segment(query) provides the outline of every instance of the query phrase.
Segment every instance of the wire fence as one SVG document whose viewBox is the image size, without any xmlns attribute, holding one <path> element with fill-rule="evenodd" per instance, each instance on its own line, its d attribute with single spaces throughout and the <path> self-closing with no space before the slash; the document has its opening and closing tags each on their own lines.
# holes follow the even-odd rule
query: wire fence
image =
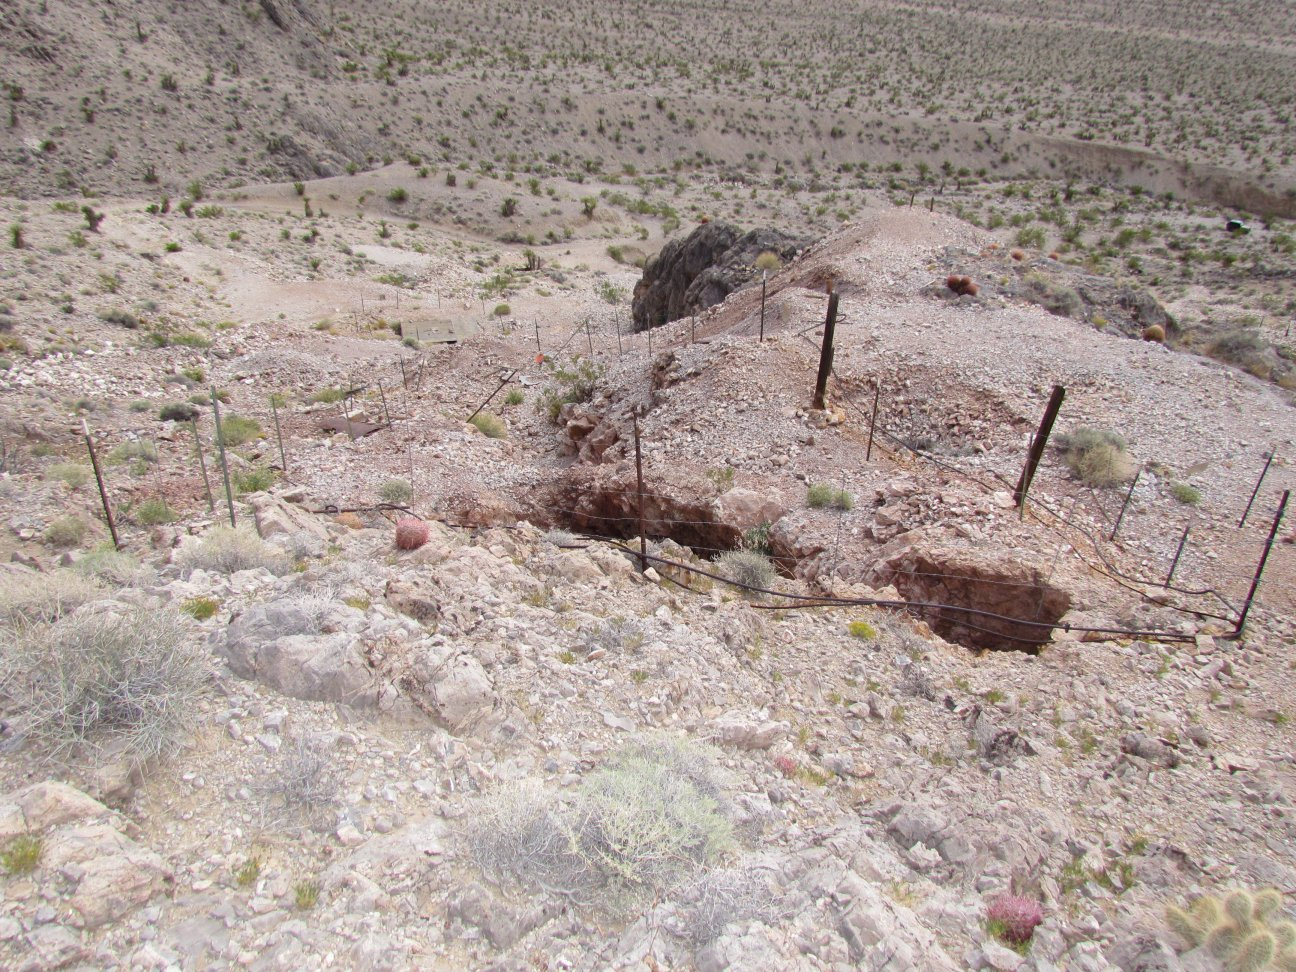
<svg viewBox="0 0 1296 972">
<path fill-rule="evenodd" d="M 1192 586 L 1159 581 L 1116 564 L 1124 549 L 1075 516 L 1080 497 L 1074 497 L 1069 514 L 1037 495 L 1030 498 L 1026 513 L 1038 525 L 1063 541 L 1053 561 L 1067 554 L 1089 571 L 1142 598 L 1156 597 L 1163 606 L 1192 618 L 1238 625 L 1245 609 L 1234 596 L 1214 585 Z M 684 536 L 690 549 L 703 556 L 716 557 L 743 543 L 741 535 L 721 545 L 705 539 L 726 533 L 707 508 L 710 500 L 695 499 L 690 505 L 701 512 L 694 517 L 667 516 L 665 511 L 690 507 L 677 492 L 598 485 L 570 507 L 555 502 L 547 511 L 553 521 L 584 524 L 602 537 L 628 538 L 642 531 L 656 537 Z M 438 356 L 421 348 L 382 365 L 366 365 L 363 382 L 349 380 L 338 403 L 342 428 L 353 437 L 390 428 L 414 412 L 407 396 L 420 394 L 437 372 Z M 878 377 L 841 376 L 833 366 L 829 372 L 836 388 L 836 399 L 869 427 L 869 443 L 885 461 L 904 464 L 906 456 L 956 477 L 991 495 L 1017 486 L 995 469 L 973 471 L 944 456 L 939 456 L 888 428 L 889 413 L 877 403 L 881 386 Z M 580 356 L 582 335 L 587 354 L 611 354 L 608 324 L 614 327 L 619 352 L 648 350 L 652 345 L 652 331 L 623 334 L 619 312 L 613 308 L 612 315 L 588 315 L 558 343 L 546 351 L 536 325 L 537 352 L 533 360 L 519 347 L 499 370 L 513 369 L 504 380 L 493 379 L 495 386 L 478 411 L 517 376 L 533 368 L 544 376 L 543 366 L 565 354 Z M 783 602 L 818 607 L 869 605 L 937 611 L 962 616 L 962 625 L 977 631 L 974 617 L 1049 630 L 1058 625 L 986 612 L 964 605 L 809 596 L 799 599 L 780 593 Z M 1045 584 L 932 570 L 895 570 L 890 574 L 940 582 L 970 583 L 1033 590 L 1042 596 Z M 214 511 L 216 504 L 204 456 L 222 452 L 214 434 L 203 435 L 195 423 L 189 446 L 182 446 L 196 474 L 201 469 L 208 504 Z M 411 507 L 392 504 L 345 506 L 333 503 L 320 512 L 368 512 L 392 518 L 398 513 L 417 515 Z M 848 514 L 838 514 L 826 575 L 831 579 L 843 565 L 841 538 Z M 1171 631 L 1143 632 L 1130 629 L 1074 629 L 1069 630 L 1134 637 L 1146 635 L 1169 641 L 1184 639 Z M 275 396 L 271 396 L 282 476 L 288 481 L 291 460 L 284 447 Z M 641 518 L 637 508 L 618 513 L 600 509 L 607 497 L 619 498 L 626 506 L 648 505 Z M 676 342 L 697 340 L 695 318 L 668 336 Z M 732 580 L 686 564 L 663 561 L 674 569 L 691 571 L 728 584 Z M 1083 508 L 1110 524 L 1114 519 L 1095 497 Z M 391 414 L 398 387 L 405 397 L 405 416 Z M 106 519 L 111 525 L 110 482 L 101 489 Z M 823 325 L 816 323 L 795 333 L 811 348 L 819 350 L 806 335 Z M 358 329 L 362 320 L 382 318 L 363 310 L 353 316 Z M 838 487 L 845 492 L 850 484 L 843 470 Z M 864 391 L 871 393 L 870 407 L 858 401 Z M 233 521 L 233 492 L 226 501 Z M 376 389 L 379 400 L 361 400 Z M 415 472 L 412 451 L 409 455 L 411 480 Z M 131 483 L 129 492 L 139 493 L 139 483 Z M 795 556 L 783 556 L 781 563 L 795 562 Z M 673 347 L 670 340 L 662 340 L 661 348 Z M 122 441 L 139 441 L 139 437 L 128 435 Z M 595 349 L 594 334 L 600 336 L 600 347 Z M 155 453 L 161 443 L 153 437 Z"/>
</svg>

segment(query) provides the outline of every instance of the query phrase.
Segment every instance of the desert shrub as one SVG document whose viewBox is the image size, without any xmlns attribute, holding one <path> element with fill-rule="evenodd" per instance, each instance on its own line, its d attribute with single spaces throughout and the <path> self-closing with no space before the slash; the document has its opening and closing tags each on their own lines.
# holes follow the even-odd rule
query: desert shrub
<svg viewBox="0 0 1296 972">
<path fill-rule="evenodd" d="M 312 910 L 318 902 L 322 889 L 322 885 L 318 880 L 310 879 L 302 879 L 295 883 L 293 888 L 295 905 L 300 910 Z"/>
<path fill-rule="evenodd" d="M 563 404 L 582 404 L 592 400 L 598 389 L 598 385 L 603 373 L 601 368 L 588 360 L 577 361 L 570 369 L 558 369 L 553 373 L 558 386 L 546 387 L 540 398 L 539 407 L 547 416 L 551 422 L 558 423 Z"/>
<path fill-rule="evenodd" d="M 243 494 L 268 490 L 274 484 L 276 477 L 275 471 L 267 467 L 254 467 L 249 469 L 234 472 L 232 477 L 235 488 L 239 494 Z"/>
<path fill-rule="evenodd" d="M 308 403 L 320 403 L 331 404 L 341 401 L 346 395 L 346 389 L 339 387 L 326 387 L 308 395 L 306 399 Z"/>
<path fill-rule="evenodd" d="M 427 523 L 414 517 L 406 517 L 397 521 L 395 532 L 395 543 L 398 549 L 405 550 L 412 550 L 417 549 L 425 544 L 429 537 L 429 529 Z"/>
<path fill-rule="evenodd" d="M 1222 898 L 1210 895 L 1199 897 L 1187 911 L 1171 905 L 1166 912 L 1167 921 L 1173 931 L 1186 941 L 1189 949 L 1204 948 L 1229 970 L 1289 969 L 1296 966 L 1296 926 L 1282 915 L 1283 894 L 1274 888 L 1252 893 L 1238 888 Z"/>
<path fill-rule="evenodd" d="M 560 547 L 574 545 L 580 542 L 579 537 L 575 534 L 562 528 L 552 528 L 545 534 L 544 539 L 548 542 Z"/>
<path fill-rule="evenodd" d="M 386 199 L 394 204 L 399 205 L 403 204 L 408 201 L 409 196 L 407 190 L 402 187 L 395 187 L 388 191 Z"/>
<path fill-rule="evenodd" d="M 733 550 L 721 554 L 717 561 L 720 573 L 734 583 L 754 588 L 766 589 L 773 583 L 776 573 L 770 558 L 758 552 L 749 550 Z"/>
<path fill-rule="evenodd" d="M 8 841 L 3 850 L 0 850 L 0 865 L 9 877 L 33 873 L 39 864 L 43 849 L 43 841 L 39 835 L 29 834 L 20 834 Z"/>
<path fill-rule="evenodd" d="M 286 821 L 295 818 L 314 828 L 327 826 L 340 796 L 340 781 L 338 771 L 325 746 L 300 737 L 295 744 L 282 748 L 275 772 L 268 775 L 258 787 L 270 816 Z"/>
<path fill-rule="evenodd" d="M 226 446 L 236 447 L 262 437 L 262 429 L 258 422 L 251 418 L 232 414 L 221 418 L 221 435 Z"/>
<path fill-rule="evenodd" d="M 412 486 L 406 479 L 394 478 L 383 483 L 379 490 L 379 496 L 384 503 L 396 505 L 404 505 L 409 503 L 413 495 Z"/>
<path fill-rule="evenodd" d="M 282 573 L 287 567 L 283 553 L 262 540 L 252 528 L 213 527 L 200 541 L 183 546 L 176 560 L 183 569 L 190 570 L 198 569 L 222 573 L 232 573 L 242 570 L 263 568 L 275 573 Z"/>
<path fill-rule="evenodd" d="M 4 584 L 0 586 L 0 623 L 17 626 L 52 622 L 104 594 L 103 590 L 89 578 L 69 570 L 57 570 L 47 573 L 23 571 L 7 575 Z"/>
<path fill-rule="evenodd" d="M 509 406 L 515 406 L 521 404 L 524 400 L 524 392 L 520 389 L 510 389 L 504 400 L 505 404 Z"/>
<path fill-rule="evenodd" d="M 187 615 L 198 621 L 205 621 L 214 616 L 219 607 L 219 602 L 209 597 L 196 597 L 185 600 L 180 606 L 180 610 Z"/>
<path fill-rule="evenodd" d="M 774 272 L 780 269 L 782 265 L 781 260 L 778 255 L 772 251 L 765 251 L 758 255 L 754 263 L 755 269 L 768 272 Z"/>
<path fill-rule="evenodd" d="M 1185 483 L 1176 482 L 1171 484 L 1169 490 L 1173 498 L 1179 502 L 1188 505 L 1198 505 L 1202 497 L 1200 491 L 1190 485 Z"/>
<path fill-rule="evenodd" d="M 686 936 L 695 948 L 700 948 L 715 940 L 726 926 L 735 922 L 757 921 L 776 924 L 784 912 L 779 897 L 771 893 L 768 872 L 762 868 L 748 866 L 710 870 L 705 872 L 683 889 L 680 897 L 686 906 L 683 915 Z"/>
<path fill-rule="evenodd" d="M 158 461 L 156 446 L 150 441 L 139 440 L 121 443 L 108 452 L 107 459 L 111 464 L 123 464 L 128 462 L 151 463 Z"/>
<path fill-rule="evenodd" d="M 813 508 L 832 508 L 844 511 L 848 511 L 853 508 L 853 498 L 849 492 L 843 489 L 838 489 L 826 484 L 811 484 L 807 490 L 807 504 Z"/>
<path fill-rule="evenodd" d="M 560 803 L 538 787 L 525 785 L 500 791 L 485 802 L 466 838 L 475 862 L 494 877 L 555 889 L 588 900 L 594 896 L 610 910 L 657 895 L 715 863 L 733 847 L 732 830 L 722 811 L 722 790 L 712 749 L 664 734 L 631 742 L 588 776 L 570 802 Z"/>
<path fill-rule="evenodd" d="M 209 652 L 190 638 L 177 614 L 168 611 L 133 609 L 125 613 L 103 612 L 67 616 L 51 624 L 31 626 L 0 634 L 0 680 L 4 694 L 22 715 L 21 733 L 55 758 L 84 749 L 100 753 L 109 752 L 136 765 L 174 748 L 190 724 L 199 697 L 205 692 L 212 672 Z"/>
<path fill-rule="evenodd" d="M 1059 446 L 1063 449 L 1068 467 L 1076 478 L 1090 486 L 1103 487 L 1115 485 L 1128 480 L 1134 473 L 1133 463 L 1126 450 L 1126 443 L 1122 437 L 1109 430 L 1081 427 L 1071 433 L 1058 438 Z"/>
<path fill-rule="evenodd" d="M 494 316 L 501 317 L 507 317 L 511 312 L 511 308 L 509 304 L 505 303 L 498 303 L 493 309 Z"/>
<path fill-rule="evenodd" d="M 502 420 L 488 412 L 482 412 L 472 418 L 470 423 L 488 438 L 497 439 L 507 438 L 507 430 Z"/>
<path fill-rule="evenodd" d="M 188 403 L 170 403 L 163 406 L 159 412 L 159 420 L 166 421 L 187 422 L 193 419 L 199 414 L 197 408 Z"/>
<path fill-rule="evenodd" d="M 1023 282 L 1023 291 L 1026 297 L 1042 306 L 1054 315 L 1075 318 L 1082 317 L 1084 309 L 1083 301 L 1075 290 L 1064 285 L 1050 280 L 1040 273 L 1032 273 L 1027 275 Z"/>
<path fill-rule="evenodd" d="M 145 526 L 159 525 L 171 522 L 175 517 L 163 498 L 148 498 L 137 504 L 132 511 L 132 517 L 136 523 Z"/>
<path fill-rule="evenodd" d="M 152 574 L 151 570 L 141 565 L 137 558 L 127 552 L 115 549 L 109 542 L 86 552 L 76 560 L 71 569 L 82 576 L 104 583 L 113 587 L 125 587 L 138 586 L 146 582 Z"/>
<path fill-rule="evenodd" d="M 645 634 L 641 625 L 636 620 L 617 617 L 605 619 L 601 626 L 587 637 L 586 644 L 587 650 L 603 649 L 607 651 L 634 651 L 641 647 L 645 640 Z"/>
<path fill-rule="evenodd" d="M 848 631 L 851 637 L 863 640 L 874 640 L 878 635 L 877 629 L 869 621 L 858 620 L 848 623 Z"/>
<path fill-rule="evenodd" d="M 84 541 L 88 531 L 88 526 L 84 520 L 77 516 L 69 515 L 54 520 L 47 526 L 43 536 L 46 542 L 56 547 L 77 547 Z"/>
<path fill-rule="evenodd" d="M 1019 895 L 1001 894 L 992 901 L 987 909 L 987 929 L 993 937 L 1011 946 L 1023 946 L 1029 942 L 1035 929 L 1043 920 L 1042 906 L 1036 901 Z"/>
<path fill-rule="evenodd" d="M 100 312 L 98 316 L 103 322 L 115 324 L 130 329 L 136 329 L 141 325 L 137 316 L 123 309 L 114 308 Z"/>
<path fill-rule="evenodd" d="M 90 467 L 73 463 L 60 463 L 51 466 L 46 473 L 49 477 L 63 482 L 72 489 L 78 488 L 88 482 L 91 474 Z"/>
<path fill-rule="evenodd" d="M 139 413 L 149 411 L 152 406 L 148 400 L 144 399 L 137 399 L 129 402 L 129 410 L 133 413 Z"/>
</svg>

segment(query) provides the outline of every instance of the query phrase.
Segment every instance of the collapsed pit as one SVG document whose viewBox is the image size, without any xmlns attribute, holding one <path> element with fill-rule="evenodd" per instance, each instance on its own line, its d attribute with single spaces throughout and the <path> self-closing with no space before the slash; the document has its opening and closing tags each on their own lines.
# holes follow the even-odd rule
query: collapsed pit
<svg viewBox="0 0 1296 972">
<path fill-rule="evenodd" d="M 910 552 L 902 561 L 883 570 L 881 575 L 943 639 L 977 650 L 1013 650 L 1036 653 L 1051 640 L 1053 629 L 1072 606 L 1071 594 L 1053 584 L 1037 568 L 1017 561 L 1001 563 L 957 554 L 945 557 Z"/>
</svg>

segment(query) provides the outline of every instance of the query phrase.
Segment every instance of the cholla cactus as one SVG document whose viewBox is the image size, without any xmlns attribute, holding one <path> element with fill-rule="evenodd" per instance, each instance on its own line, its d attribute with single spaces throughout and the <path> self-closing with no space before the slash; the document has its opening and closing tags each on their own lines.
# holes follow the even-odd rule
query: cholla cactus
<svg viewBox="0 0 1296 972">
<path fill-rule="evenodd" d="M 1230 972 L 1253 972 L 1268 969 L 1296 972 L 1296 924 L 1281 918 L 1282 894 L 1273 888 L 1253 893 L 1239 889 L 1231 892 L 1222 899 L 1211 896 L 1200 897 L 1187 911 L 1171 905 L 1165 914 L 1170 927 L 1193 948 L 1204 947 L 1219 959 Z"/>
</svg>

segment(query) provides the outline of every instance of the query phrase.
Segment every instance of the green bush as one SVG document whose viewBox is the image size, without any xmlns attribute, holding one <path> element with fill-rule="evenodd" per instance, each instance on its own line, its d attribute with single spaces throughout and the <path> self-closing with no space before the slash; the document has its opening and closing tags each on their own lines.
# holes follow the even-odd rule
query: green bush
<svg viewBox="0 0 1296 972">
<path fill-rule="evenodd" d="M 250 469 L 235 472 L 232 477 L 236 491 L 241 494 L 266 491 L 274 484 L 276 477 L 275 471 L 266 467 L 255 467 Z"/>
<path fill-rule="evenodd" d="M 1082 427 L 1070 433 L 1058 437 L 1059 447 L 1063 449 L 1067 466 L 1076 478 L 1088 485 L 1098 487 L 1109 487 L 1129 480 L 1134 472 L 1133 462 L 1126 451 L 1126 443 L 1122 437 L 1110 430 Z"/>
<path fill-rule="evenodd" d="M 810 484 L 807 490 L 807 504 L 812 508 L 832 508 L 844 511 L 848 511 L 853 508 L 853 498 L 849 492 L 843 489 L 839 489 L 827 484 Z"/>
<path fill-rule="evenodd" d="M 77 547 L 84 541 L 88 531 L 88 527 L 84 520 L 76 516 L 68 515 L 55 520 L 48 525 L 44 533 L 45 541 L 55 547 Z"/>
<path fill-rule="evenodd" d="M 411 500 L 413 493 L 411 484 L 404 479 L 396 478 L 384 482 L 379 490 L 379 496 L 384 503 L 396 505 L 406 505 Z"/>
<path fill-rule="evenodd" d="M 61 481 L 74 490 L 88 482 L 92 472 L 90 467 L 73 463 L 61 463 L 50 466 L 47 473 L 50 478 Z"/>
<path fill-rule="evenodd" d="M 122 309 L 110 309 L 100 312 L 99 318 L 105 322 L 115 324 L 130 329 L 137 329 L 141 323 L 136 315 Z"/>
<path fill-rule="evenodd" d="M 498 303 L 493 310 L 493 314 L 498 317 L 508 317 L 511 313 L 511 308 L 509 304 L 505 303 Z"/>
<path fill-rule="evenodd" d="M 113 448 L 108 454 L 107 458 L 110 463 L 117 465 L 132 462 L 151 463 L 156 462 L 158 457 L 156 447 L 151 441 L 140 440 L 124 442 Z"/>
<path fill-rule="evenodd" d="M 878 634 L 877 630 L 869 621 L 858 620 L 849 623 L 848 630 L 851 637 L 862 640 L 872 640 L 876 638 Z"/>
<path fill-rule="evenodd" d="M 525 398 L 523 390 L 514 388 L 510 390 L 507 394 L 504 401 L 506 406 L 514 406 L 522 404 Z"/>
<path fill-rule="evenodd" d="M 328 387 L 314 392 L 308 395 L 306 399 L 308 403 L 321 403 L 330 404 L 340 402 L 346 395 L 346 389 L 339 387 Z"/>
<path fill-rule="evenodd" d="M 0 863 L 8 876 L 17 876 L 33 873 L 39 863 L 44 843 L 39 835 L 21 834 L 11 838 L 0 853 Z"/>
<path fill-rule="evenodd" d="M 569 369 L 557 369 L 553 375 L 558 384 L 546 388 L 540 396 L 539 407 L 554 424 L 558 423 L 563 404 L 579 404 L 591 401 L 594 397 L 603 374 L 602 369 L 588 360 L 579 360 Z"/>
<path fill-rule="evenodd" d="M 171 522 L 175 518 L 164 499 L 160 498 L 150 498 L 142 501 L 131 510 L 132 516 L 136 523 L 145 526 L 159 525 Z"/>
<path fill-rule="evenodd" d="M 484 435 L 493 439 L 503 439 L 507 437 L 507 430 L 502 420 L 488 412 L 482 412 L 472 418 L 471 423 L 476 428 Z"/>
<path fill-rule="evenodd" d="M 199 414 L 197 409 L 190 403 L 170 403 L 163 406 L 159 411 L 159 420 L 164 421 L 187 422 L 193 419 Z"/>
<path fill-rule="evenodd" d="M 198 621 L 205 621 L 214 616 L 219 607 L 219 602 L 209 597 L 196 597 L 185 600 L 180 606 L 180 610 L 184 613 Z"/>
<path fill-rule="evenodd" d="M 257 439 L 262 436 L 262 428 L 255 419 L 233 414 L 221 418 L 221 433 L 225 446 L 236 447 Z"/>
<path fill-rule="evenodd" d="M 78 574 L 96 581 L 102 581 L 115 588 L 138 586 L 149 578 L 151 571 L 140 564 L 136 557 L 127 552 L 117 550 L 108 542 L 84 553 L 71 567 Z"/>
<path fill-rule="evenodd" d="M 1171 484 L 1170 488 L 1170 492 L 1173 498 L 1179 502 L 1188 505 L 1198 505 L 1202 497 L 1200 491 L 1188 484 L 1177 482 Z"/>
</svg>

